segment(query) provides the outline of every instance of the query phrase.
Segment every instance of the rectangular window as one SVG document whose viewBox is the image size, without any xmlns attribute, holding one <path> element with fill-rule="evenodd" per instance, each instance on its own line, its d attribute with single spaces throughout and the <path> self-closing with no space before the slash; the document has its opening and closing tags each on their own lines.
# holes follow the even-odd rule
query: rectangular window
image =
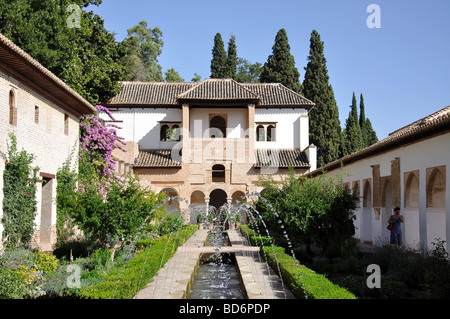
<svg viewBox="0 0 450 319">
<path fill-rule="evenodd" d="M 34 118 L 35 124 L 39 124 L 39 106 L 35 106 L 35 112 L 34 116 L 35 114 Z"/>
<path fill-rule="evenodd" d="M 67 135 L 69 134 L 69 118 L 68 114 L 65 113 L 64 116 L 64 134 Z"/>
</svg>

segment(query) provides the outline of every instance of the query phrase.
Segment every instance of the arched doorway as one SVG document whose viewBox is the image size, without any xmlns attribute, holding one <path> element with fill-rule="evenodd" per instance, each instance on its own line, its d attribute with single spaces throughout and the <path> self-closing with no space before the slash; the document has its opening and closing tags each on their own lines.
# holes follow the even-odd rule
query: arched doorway
<svg viewBox="0 0 450 319">
<path fill-rule="evenodd" d="M 167 198 L 165 206 L 167 207 L 168 212 L 172 213 L 179 212 L 179 203 L 178 199 L 169 200 L 169 198 L 178 196 L 178 193 L 172 188 L 166 188 L 160 191 L 163 192 L 166 194 L 166 198 Z"/>
<path fill-rule="evenodd" d="M 226 119 L 223 117 L 225 116 L 217 115 L 210 118 L 210 137 L 213 138 L 225 138 L 226 136 L 226 130 L 227 126 Z"/>
<path fill-rule="evenodd" d="M 213 190 L 210 194 L 210 201 L 209 205 L 214 207 L 218 209 L 222 206 L 227 203 L 227 196 L 226 192 L 221 189 L 215 189 L 217 190 Z"/>
</svg>

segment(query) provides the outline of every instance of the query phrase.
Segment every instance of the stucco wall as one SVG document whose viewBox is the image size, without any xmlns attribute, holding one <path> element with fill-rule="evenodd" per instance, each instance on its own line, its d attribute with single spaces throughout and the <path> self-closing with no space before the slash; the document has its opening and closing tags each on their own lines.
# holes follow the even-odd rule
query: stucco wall
<svg viewBox="0 0 450 319">
<path fill-rule="evenodd" d="M 364 181 L 368 180 L 371 186 L 371 193 L 372 199 L 377 195 L 373 193 L 373 186 L 372 165 L 379 165 L 381 179 L 391 177 L 391 166 L 393 160 L 398 159 L 400 167 L 400 202 L 401 214 L 406 218 L 403 227 L 404 244 L 417 249 L 421 244 L 431 248 L 431 242 L 438 237 L 450 243 L 450 188 L 448 184 L 450 176 L 450 133 L 446 133 L 401 147 L 392 150 L 381 154 L 357 161 L 344 167 L 342 171 L 343 181 L 352 187 L 358 180 L 359 184 L 359 191 L 361 198 L 360 208 L 357 208 L 355 226 L 358 227 L 356 237 L 374 243 L 387 242 L 390 232 L 386 230 L 387 219 L 392 212 L 392 207 L 381 207 L 379 220 L 376 217 L 376 213 L 372 207 L 363 207 Z M 438 167 L 446 166 L 445 208 L 427 207 L 427 169 Z M 417 207 L 409 207 L 405 205 L 405 175 L 418 170 L 419 187 Z M 335 176 L 341 173 L 341 170 L 337 169 L 326 173 L 330 176 Z M 387 197 L 385 206 L 389 206 L 391 198 Z"/>
</svg>

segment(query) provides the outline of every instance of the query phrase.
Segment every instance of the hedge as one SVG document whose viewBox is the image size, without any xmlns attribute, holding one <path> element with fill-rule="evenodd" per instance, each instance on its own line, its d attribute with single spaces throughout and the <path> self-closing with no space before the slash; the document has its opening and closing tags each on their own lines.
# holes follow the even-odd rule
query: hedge
<svg viewBox="0 0 450 319">
<path fill-rule="evenodd" d="M 257 234 L 247 225 L 244 224 L 239 226 L 242 234 L 247 238 L 252 246 L 257 246 L 261 247 L 266 246 L 270 246 L 275 245 L 275 241 L 273 237 L 264 236 Z"/>
<path fill-rule="evenodd" d="M 114 270 L 101 282 L 81 292 L 80 297 L 87 299 L 113 299 L 129 299 L 133 298 L 139 289 L 143 289 L 154 275 L 158 274 L 157 273 L 174 254 L 177 247 L 183 244 L 197 229 L 197 225 L 190 225 L 180 230 L 179 234 L 167 239 L 160 238 L 149 241 L 139 241 L 135 243 L 136 247 L 143 246 L 148 246 L 144 251 L 136 255 L 127 263 L 125 268 L 122 267 Z M 139 287 L 138 286 L 140 279 L 141 281 Z M 114 293 L 117 285 L 117 289 L 114 295 Z"/>
<path fill-rule="evenodd" d="M 293 257 L 285 253 L 284 250 L 277 247 L 274 249 L 270 246 L 263 247 L 269 264 L 274 271 L 279 275 L 276 262 L 278 262 L 282 277 L 284 282 L 298 299 L 305 299 L 305 290 L 308 299 L 356 299 L 355 295 L 346 289 L 332 283 L 323 275 L 315 273 L 314 271 L 298 263 L 298 269 L 296 262 Z M 300 279 L 299 272 L 301 276 Z"/>
</svg>

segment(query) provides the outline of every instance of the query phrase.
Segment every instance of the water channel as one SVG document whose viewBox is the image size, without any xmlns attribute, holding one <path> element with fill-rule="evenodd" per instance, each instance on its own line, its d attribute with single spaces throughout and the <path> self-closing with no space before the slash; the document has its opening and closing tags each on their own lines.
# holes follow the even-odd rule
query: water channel
<svg viewBox="0 0 450 319">
<path fill-rule="evenodd" d="M 217 252 L 213 254 L 203 254 L 200 258 L 201 261 L 196 273 L 188 299 L 243 299 L 244 295 L 241 288 L 241 283 L 235 262 L 234 254 L 222 254 Z M 211 230 L 205 245 L 214 247 L 229 246 L 229 240 L 226 233 L 219 229 Z"/>
</svg>

